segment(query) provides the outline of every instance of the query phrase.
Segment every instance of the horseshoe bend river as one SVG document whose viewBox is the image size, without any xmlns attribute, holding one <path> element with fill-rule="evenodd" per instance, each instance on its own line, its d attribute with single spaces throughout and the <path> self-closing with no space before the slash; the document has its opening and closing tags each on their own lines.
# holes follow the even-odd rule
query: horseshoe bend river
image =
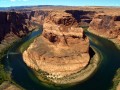
<svg viewBox="0 0 120 90">
<path fill-rule="evenodd" d="M 82 83 L 75 85 L 74 86 L 62 89 L 63 90 L 109 90 L 109 89 L 112 85 L 112 80 L 115 74 L 117 69 L 120 68 L 120 51 L 112 42 L 108 40 L 97 36 L 88 32 L 86 32 L 86 34 L 90 39 L 90 45 L 96 48 L 102 53 L 102 57 L 103 57 L 99 66 L 97 69 L 97 71 L 88 79 Z M 22 55 L 18 50 L 21 45 L 32 38 L 36 37 L 37 35 L 41 34 L 42 31 L 40 30 L 32 32 L 30 35 L 29 35 L 22 39 L 22 41 L 11 47 L 8 51 L 7 55 L 4 59 L 4 64 L 10 71 L 11 69 L 12 78 L 15 82 L 26 90 L 53 90 L 53 88 L 51 88 L 44 86 L 40 80 L 35 76 L 32 70 L 28 67 L 26 65 L 23 61 Z"/>
</svg>

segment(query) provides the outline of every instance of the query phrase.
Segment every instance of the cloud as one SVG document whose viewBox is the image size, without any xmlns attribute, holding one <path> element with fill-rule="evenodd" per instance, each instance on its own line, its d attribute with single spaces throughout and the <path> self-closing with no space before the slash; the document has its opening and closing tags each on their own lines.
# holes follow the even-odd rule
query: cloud
<svg viewBox="0 0 120 90">
<path fill-rule="evenodd" d="M 10 0 L 11 2 L 15 2 L 17 0 Z"/>
</svg>

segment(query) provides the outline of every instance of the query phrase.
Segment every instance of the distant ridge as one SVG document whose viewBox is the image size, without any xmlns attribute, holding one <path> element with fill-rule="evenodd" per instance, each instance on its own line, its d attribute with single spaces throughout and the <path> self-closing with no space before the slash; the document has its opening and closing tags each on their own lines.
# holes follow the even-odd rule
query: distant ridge
<svg viewBox="0 0 120 90">
<path fill-rule="evenodd" d="M 120 6 L 69 6 L 65 5 L 67 6 L 63 5 L 34 5 L 36 6 L 32 5 L 34 6 L 18 6 L 4 7 L 0 7 L 0 11 L 6 11 L 14 9 L 15 10 L 25 9 L 38 8 L 58 8 L 71 7 L 90 7 L 103 8 L 120 8 Z"/>
<path fill-rule="evenodd" d="M 5 7 L 0 7 L 0 10 L 9 10 L 13 9 L 17 10 L 22 9 L 26 9 L 27 7 L 27 9 L 31 8 L 35 8 L 36 6 L 36 8 L 47 7 L 72 7 L 70 6 L 57 5 L 36 5 L 34 6 L 17 6 Z"/>
</svg>

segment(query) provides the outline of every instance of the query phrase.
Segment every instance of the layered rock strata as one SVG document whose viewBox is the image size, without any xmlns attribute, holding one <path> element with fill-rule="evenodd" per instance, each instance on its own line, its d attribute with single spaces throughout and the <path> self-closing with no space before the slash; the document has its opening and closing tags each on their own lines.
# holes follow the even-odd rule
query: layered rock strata
<svg viewBox="0 0 120 90">
<path fill-rule="evenodd" d="M 18 35 L 16 36 L 21 36 L 28 32 L 27 23 L 25 20 L 26 16 L 24 13 L 9 12 L 0 12 L 0 33 L 1 31 L 0 36 L 0 41 L 4 39 L 3 38 L 7 35 L 5 34 L 11 34 L 12 33 Z"/>
<path fill-rule="evenodd" d="M 47 17 L 44 22 L 43 27 L 43 31 L 42 35 L 35 39 L 34 41 L 29 47 L 23 54 L 24 62 L 30 67 L 38 71 L 42 71 L 48 73 L 48 77 L 54 76 L 57 78 L 61 78 L 65 76 L 68 76 L 72 74 L 76 73 L 84 68 L 88 65 L 90 59 L 89 52 L 89 42 L 88 37 L 86 37 L 84 33 L 82 28 L 78 27 L 78 23 L 76 19 L 72 16 L 72 14 L 61 11 L 57 12 L 51 12 Z"/>
<path fill-rule="evenodd" d="M 26 35 L 31 31 L 36 28 L 40 27 L 41 24 L 43 24 L 44 18 L 48 15 L 48 11 L 34 11 L 28 10 L 30 11 L 16 11 L 0 12 L 0 33 L 1 31 L 0 36 L 0 50 L 1 50 L 8 46 L 15 41 L 22 37 Z"/>
<path fill-rule="evenodd" d="M 46 16 L 49 16 L 47 15 L 51 12 L 50 11 L 44 10 L 45 11 L 41 10 L 38 10 L 34 11 L 29 11 L 29 13 L 27 13 L 28 17 L 31 22 L 34 22 L 38 24 L 43 25 L 44 20 Z"/>
<path fill-rule="evenodd" d="M 21 13 L 17 12 L 0 12 L 0 44 L 1 42 L 0 47 L 1 49 L 3 45 L 3 48 L 5 45 L 6 47 L 8 43 L 9 44 L 13 42 L 19 38 L 20 38 L 25 35 L 27 35 L 33 28 L 34 30 L 36 26 L 32 25 L 29 21 L 26 13 L 22 13 L 21 11 Z"/>
<path fill-rule="evenodd" d="M 120 46 L 120 16 L 118 15 L 110 15 L 103 13 L 98 13 L 100 14 L 96 14 L 91 22 L 89 26 L 89 31 L 100 36 L 107 38 L 111 40 L 115 43 L 118 43 Z"/>
</svg>

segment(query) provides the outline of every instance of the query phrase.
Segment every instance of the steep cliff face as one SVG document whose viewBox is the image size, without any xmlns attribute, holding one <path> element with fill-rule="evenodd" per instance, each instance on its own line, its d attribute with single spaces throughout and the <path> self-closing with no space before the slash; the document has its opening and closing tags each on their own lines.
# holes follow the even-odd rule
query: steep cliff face
<svg viewBox="0 0 120 90">
<path fill-rule="evenodd" d="M 38 10 L 34 11 L 29 11 L 29 13 L 27 13 L 29 20 L 31 21 L 42 25 L 46 16 L 49 16 L 47 15 L 51 12 L 49 11 Z"/>
<path fill-rule="evenodd" d="M 92 20 L 92 19 L 94 16 L 96 12 L 95 11 L 91 11 L 77 10 L 66 10 L 66 12 L 72 14 L 72 15 L 77 21 L 80 27 L 81 26 L 89 26 L 89 25 Z"/>
<path fill-rule="evenodd" d="M 120 43 L 120 16 L 116 15 L 112 16 L 114 15 L 110 15 L 102 13 L 100 14 L 101 13 L 95 15 L 95 16 L 91 22 L 89 27 L 89 31 L 90 31 L 96 34 L 109 39 L 115 39 L 113 41 L 117 43 Z"/>
<path fill-rule="evenodd" d="M 0 48 L 4 47 L 3 46 L 3 44 L 7 44 L 6 45 L 11 43 L 20 37 L 24 36 L 25 35 L 29 32 L 37 27 L 39 26 L 37 25 L 42 25 L 44 20 L 47 15 L 48 15 L 49 11 L 44 11 L 40 10 L 39 12 L 39 10 L 35 11 L 27 10 L 29 11 L 23 10 L 21 11 L 16 11 L 12 12 L 14 11 L 8 12 L 0 12 L 0 33 L 1 31 L 0 36 L 0 43 L 3 43 L 1 44 L 0 44 Z M 5 45 L 4 46 L 5 48 Z"/>
<path fill-rule="evenodd" d="M 58 78 L 63 78 L 61 77 L 72 75 L 70 74 L 76 73 L 82 69 L 88 64 L 90 57 L 88 51 L 89 53 L 89 41 L 88 39 L 83 32 L 83 29 L 78 27 L 78 23 L 76 19 L 70 14 L 65 12 L 59 11 L 60 12 L 55 11 L 57 12 L 51 12 L 45 20 L 43 26 L 43 31 L 42 35 L 35 39 L 34 41 L 27 50 L 23 53 L 23 57 L 26 64 L 32 68 L 36 70 L 41 70 L 48 73 L 49 75 L 47 76 L 54 76 Z"/>
<path fill-rule="evenodd" d="M 12 37 L 22 37 L 22 36 L 27 34 L 29 32 L 31 24 L 30 26 L 30 24 L 28 20 L 26 19 L 28 18 L 26 14 L 24 13 L 10 12 L 0 12 L 0 33 L 1 31 L 0 36 L 0 41 L 1 41 L 6 38 L 13 39 Z"/>
</svg>

